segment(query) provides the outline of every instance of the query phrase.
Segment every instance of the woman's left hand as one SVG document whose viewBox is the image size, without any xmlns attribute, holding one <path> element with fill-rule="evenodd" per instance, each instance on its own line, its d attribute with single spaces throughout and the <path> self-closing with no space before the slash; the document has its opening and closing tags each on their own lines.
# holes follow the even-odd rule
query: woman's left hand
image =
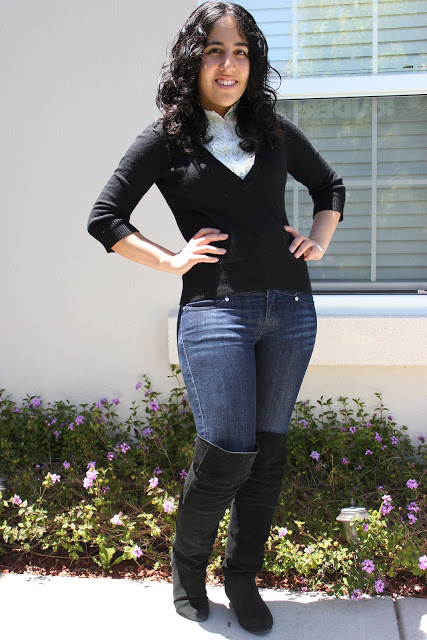
<svg viewBox="0 0 427 640">
<path fill-rule="evenodd" d="M 287 232 L 291 233 L 295 237 L 289 247 L 289 250 L 297 259 L 303 255 L 305 261 L 312 260 L 319 260 L 324 256 L 324 251 L 320 245 L 310 238 L 300 234 L 297 230 L 290 226 L 283 226 Z"/>
</svg>

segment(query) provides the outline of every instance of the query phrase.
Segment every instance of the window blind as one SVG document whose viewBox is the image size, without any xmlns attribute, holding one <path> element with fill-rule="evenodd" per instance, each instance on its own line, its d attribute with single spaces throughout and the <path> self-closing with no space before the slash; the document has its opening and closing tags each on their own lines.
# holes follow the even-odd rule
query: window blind
<svg viewBox="0 0 427 640">
<path fill-rule="evenodd" d="M 240 4 L 251 12 L 266 36 L 269 46 L 271 64 L 285 77 L 309 77 L 414 72 L 426 71 L 427 67 L 427 0 L 368 0 L 356 2 L 352 0 L 324 0 L 320 3 L 314 0 L 260 0 L 241 0 Z"/>
<path fill-rule="evenodd" d="M 391 97 L 383 98 L 364 98 L 294 101 L 279 101 L 278 110 L 283 112 L 303 130 L 314 145 L 343 178 L 348 192 L 345 216 L 324 259 L 318 262 L 310 262 L 309 266 L 313 280 L 338 280 L 379 282 L 398 281 L 427 281 L 427 96 Z M 312 223 L 312 204 L 305 188 L 290 179 L 285 203 L 291 223 L 307 236 Z"/>
</svg>

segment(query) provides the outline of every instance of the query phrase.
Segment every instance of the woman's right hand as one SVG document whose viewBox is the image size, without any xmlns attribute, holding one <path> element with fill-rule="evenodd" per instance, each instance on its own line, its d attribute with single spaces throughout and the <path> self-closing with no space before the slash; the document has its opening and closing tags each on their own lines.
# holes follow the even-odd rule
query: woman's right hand
<svg viewBox="0 0 427 640">
<path fill-rule="evenodd" d="M 199 263 L 216 263 L 220 259 L 215 255 L 225 255 L 226 249 L 213 246 L 209 243 L 214 242 L 223 241 L 228 238 L 228 234 L 219 232 L 221 230 L 214 228 L 201 228 L 189 241 L 180 252 L 172 255 L 168 260 L 170 266 L 170 270 L 178 275 L 182 275 L 186 273 L 195 265 Z"/>
</svg>

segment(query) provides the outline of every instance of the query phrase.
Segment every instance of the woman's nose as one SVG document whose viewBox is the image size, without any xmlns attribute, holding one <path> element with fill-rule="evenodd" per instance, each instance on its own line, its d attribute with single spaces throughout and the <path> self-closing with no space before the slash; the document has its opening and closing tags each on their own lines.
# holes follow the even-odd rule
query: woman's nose
<svg viewBox="0 0 427 640">
<path fill-rule="evenodd" d="M 234 67 L 234 61 L 232 55 L 233 54 L 224 54 L 224 55 L 221 60 L 220 65 L 221 68 L 225 69 L 229 67 L 235 68 Z"/>
</svg>

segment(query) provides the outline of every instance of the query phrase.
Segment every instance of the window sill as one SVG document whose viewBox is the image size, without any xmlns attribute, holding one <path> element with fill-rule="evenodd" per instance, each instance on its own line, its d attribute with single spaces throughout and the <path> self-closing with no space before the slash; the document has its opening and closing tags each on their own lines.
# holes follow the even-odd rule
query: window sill
<svg viewBox="0 0 427 640">
<path fill-rule="evenodd" d="M 316 343 L 310 365 L 331 365 L 350 366 L 354 365 L 385 366 L 418 366 L 427 365 L 427 295 L 327 295 L 314 295 L 318 318 L 318 331 Z M 168 321 L 169 358 L 170 364 L 178 364 L 176 337 L 177 309 L 170 313 Z"/>
</svg>

